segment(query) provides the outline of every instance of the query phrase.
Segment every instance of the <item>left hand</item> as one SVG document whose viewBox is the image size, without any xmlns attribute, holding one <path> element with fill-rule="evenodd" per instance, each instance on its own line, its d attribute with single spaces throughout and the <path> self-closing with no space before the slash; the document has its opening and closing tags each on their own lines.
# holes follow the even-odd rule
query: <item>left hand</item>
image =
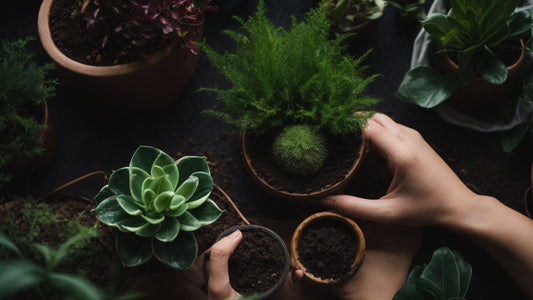
<svg viewBox="0 0 533 300">
<path fill-rule="evenodd" d="M 220 240 L 213 245 L 210 251 L 210 259 L 206 263 L 208 278 L 208 300 L 234 300 L 240 295 L 231 287 L 228 270 L 228 262 L 231 255 L 235 250 L 241 241 L 242 239 L 242 234 L 238 229 L 236 231 Z"/>
</svg>

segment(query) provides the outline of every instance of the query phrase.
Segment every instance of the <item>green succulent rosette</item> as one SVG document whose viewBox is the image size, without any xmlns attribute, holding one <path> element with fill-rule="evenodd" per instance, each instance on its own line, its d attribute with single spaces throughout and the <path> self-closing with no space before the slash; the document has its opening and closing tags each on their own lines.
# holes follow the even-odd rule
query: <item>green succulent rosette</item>
<svg viewBox="0 0 533 300">
<path fill-rule="evenodd" d="M 187 156 L 175 161 L 169 155 L 154 147 L 140 146 L 133 155 L 129 166 L 113 171 L 108 182 L 94 198 L 98 205 L 93 211 L 102 223 L 118 228 L 116 239 L 116 249 L 119 257 L 125 266 L 134 266 L 146 263 L 152 256 L 170 267 L 181 270 L 190 268 L 196 259 L 198 250 L 196 239 L 193 232 L 201 227 L 215 222 L 223 212 L 209 197 L 213 187 L 213 181 L 206 161 L 200 156 Z"/>
</svg>

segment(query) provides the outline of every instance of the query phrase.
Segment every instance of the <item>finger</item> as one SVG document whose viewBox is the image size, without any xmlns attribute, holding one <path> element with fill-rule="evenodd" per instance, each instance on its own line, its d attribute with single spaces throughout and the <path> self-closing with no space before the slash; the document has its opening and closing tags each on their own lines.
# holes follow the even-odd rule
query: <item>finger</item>
<svg viewBox="0 0 533 300">
<path fill-rule="evenodd" d="M 231 255 L 235 250 L 242 239 L 242 234 L 238 229 L 235 232 L 223 238 L 213 245 L 210 252 L 209 268 L 209 281 L 208 286 L 209 290 L 209 294 L 217 299 L 228 299 L 234 292 L 230 285 L 228 270 L 228 262 Z"/>
<path fill-rule="evenodd" d="M 352 218 L 368 220 L 381 223 L 392 223 L 394 220 L 394 209 L 392 208 L 394 199 L 371 199 L 373 200 L 347 195 L 332 195 L 320 200 L 320 203 L 329 208 L 342 214 Z"/>
<path fill-rule="evenodd" d="M 386 115 L 384 114 L 379 113 L 374 115 L 371 119 L 374 122 L 378 124 L 394 135 L 399 138 L 402 136 L 402 129 L 397 122 L 396 122 Z"/>
<path fill-rule="evenodd" d="M 400 126 L 389 118 L 383 115 L 378 114 L 368 121 L 368 125 L 363 132 L 365 140 L 370 145 L 378 151 L 379 151 L 385 160 L 390 163 L 391 162 L 395 163 L 399 161 L 403 161 L 405 157 L 410 155 L 410 147 L 404 141 L 398 137 L 399 131 L 405 131 Z M 395 123 L 386 125 L 390 128 L 392 127 L 396 127 L 396 133 L 394 133 L 383 125 L 391 122 Z M 402 133 L 399 135 L 404 135 L 407 133 Z M 388 120 L 390 121 L 383 121 Z"/>
</svg>

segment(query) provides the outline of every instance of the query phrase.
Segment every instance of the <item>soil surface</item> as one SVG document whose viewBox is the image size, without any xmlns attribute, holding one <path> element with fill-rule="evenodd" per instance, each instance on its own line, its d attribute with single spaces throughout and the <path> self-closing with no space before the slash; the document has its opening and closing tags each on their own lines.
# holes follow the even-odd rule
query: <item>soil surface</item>
<svg viewBox="0 0 533 300">
<path fill-rule="evenodd" d="M 346 279 L 349 275 L 350 268 L 356 256 L 358 250 L 357 241 L 353 233 L 344 223 L 331 219 L 318 220 L 309 224 L 302 234 L 297 250 L 301 262 L 307 269 L 311 273 L 317 277 L 324 279 Z"/>
<path fill-rule="evenodd" d="M 360 132 L 355 133 L 347 136 L 338 136 L 326 135 L 327 152 L 327 157 L 323 167 L 317 173 L 307 176 L 298 177 L 287 173 L 276 163 L 272 157 L 271 149 L 274 140 L 278 132 L 272 132 L 257 136 L 248 135 L 246 147 L 253 168 L 257 171 L 258 175 L 273 187 L 279 190 L 294 193 L 308 194 L 328 188 L 342 180 L 346 177 L 349 171 L 359 157 L 359 152 L 362 141 Z"/>
<path fill-rule="evenodd" d="M 229 270 L 230 282 L 233 288 L 239 293 L 243 295 L 266 292 L 278 283 L 283 273 L 285 266 L 285 260 L 283 247 L 276 238 L 262 230 L 255 228 L 241 229 L 243 235 L 243 239 L 229 260 Z"/>
</svg>

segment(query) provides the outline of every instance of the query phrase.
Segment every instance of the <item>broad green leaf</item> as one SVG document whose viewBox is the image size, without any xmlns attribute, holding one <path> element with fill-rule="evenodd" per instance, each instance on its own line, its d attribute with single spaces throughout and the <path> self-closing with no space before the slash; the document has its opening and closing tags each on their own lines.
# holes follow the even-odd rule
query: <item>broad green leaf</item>
<svg viewBox="0 0 533 300">
<path fill-rule="evenodd" d="M 421 22 L 426 32 L 428 32 L 433 40 L 441 41 L 451 29 L 447 20 L 447 16 L 443 14 L 438 13 L 436 14 L 432 14 L 427 17 L 425 21 Z"/>
<path fill-rule="evenodd" d="M 57 288 L 62 291 L 68 291 L 67 294 L 72 295 L 75 299 L 86 300 L 97 300 L 104 299 L 104 296 L 100 290 L 90 282 L 81 278 L 76 277 L 70 274 L 60 273 L 52 273 L 47 276 L 50 283 Z"/>
<path fill-rule="evenodd" d="M 145 221 L 144 216 L 140 215 L 141 216 L 130 216 L 119 222 L 118 225 L 124 229 L 130 232 L 135 232 L 139 230 L 148 224 L 146 220 Z"/>
<path fill-rule="evenodd" d="M 203 172 L 196 172 L 190 175 L 199 178 L 199 183 L 193 196 L 189 199 L 187 203 L 188 205 L 188 209 L 191 209 L 197 207 L 206 201 L 211 193 L 213 186 L 213 180 L 211 176 L 207 173 Z"/>
<path fill-rule="evenodd" d="M 172 185 L 168 178 L 165 176 L 160 176 L 162 177 L 154 178 L 148 178 L 144 181 L 143 186 L 143 190 L 149 189 L 153 190 L 156 195 L 169 191 L 174 191 L 172 187 Z"/>
<path fill-rule="evenodd" d="M 157 224 L 155 225 L 148 223 L 146 223 L 145 226 L 141 227 L 139 230 L 135 231 L 135 234 L 138 236 L 145 238 L 150 238 L 154 236 L 158 233 L 161 228 L 161 224 Z"/>
<path fill-rule="evenodd" d="M 214 222 L 222 215 L 223 211 L 210 199 L 208 200 L 198 207 L 194 209 L 187 211 L 192 214 L 202 225 L 208 225 Z"/>
<path fill-rule="evenodd" d="M 158 177 L 165 176 L 165 174 L 164 170 L 161 166 L 155 165 L 153 165 L 151 171 L 151 176 L 154 177 Z"/>
<path fill-rule="evenodd" d="M 416 104 L 422 107 L 429 108 L 437 106 L 449 98 L 459 89 L 460 85 L 459 81 L 455 78 L 448 77 L 427 66 L 418 66 L 408 71 L 405 75 L 397 91 L 397 96 L 404 101 Z"/>
<path fill-rule="evenodd" d="M 148 188 L 149 189 L 144 189 L 143 192 L 142 198 L 144 203 L 147 208 L 153 208 L 153 203 L 157 195 L 156 194 L 154 191 Z"/>
<path fill-rule="evenodd" d="M 459 80 L 464 86 L 468 83 L 475 77 L 476 73 L 476 67 L 477 57 L 472 55 L 471 53 L 459 52 L 458 55 L 458 64 Z"/>
<path fill-rule="evenodd" d="M 189 200 L 194 194 L 195 193 L 200 181 L 198 177 L 194 176 L 191 176 L 186 180 L 177 188 L 176 193 L 177 194 L 182 196 L 187 200 Z"/>
<path fill-rule="evenodd" d="M 454 250 L 454 254 L 458 269 L 459 273 L 460 281 L 459 297 L 465 297 L 470 285 L 470 282 L 472 274 L 472 269 L 471 265 L 464 260 L 462 255 L 458 252 Z"/>
<path fill-rule="evenodd" d="M 174 210 L 181 206 L 187 200 L 181 195 L 174 195 L 171 201 L 170 208 L 172 210 Z"/>
<path fill-rule="evenodd" d="M 513 151 L 527 134 L 531 127 L 531 122 L 527 121 L 521 123 L 509 130 L 502 133 L 501 138 L 501 144 L 503 149 L 507 154 Z"/>
<path fill-rule="evenodd" d="M 406 282 L 407 284 L 414 283 L 418 280 L 424 269 L 424 267 L 420 265 L 418 265 L 413 268 L 413 269 L 409 274 Z"/>
<path fill-rule="evenodd" d="M 392 300 L 425 300 L 425 299 L 424 295 L 420 293 L 417 289 L 416 284 L 407 284 L 401 288 L 396 293 L 393 297 Z"/>
<path fill-rule="evenodd" d="M 31 262 L 24 260 L 4 260 L 0 262 L 0 299 L 12 299 L 11 297 L 23 291 L 32 289 L 34 287 L 44 280 L 45 276 L 44 270 L 39 266 Z"/>
<path fill-rule="evenodd" d="M 444 293 L 435 283 L 430 280 L 426 278 L 420 277 L 416 284 L 417 291 L 423 295 L 425 299 L 446 300 L 446 297 Z"/>
<path fill-rule="evenodd" d="M 123 265 L 128 267 L 135 266 L 142 264 L 146 262 L 151 258 L 153 253 L 152 248 L 152 243 L 150 238 L 145 238 L 137 236 L 131 233 L 118 233 L 116 236 L 116 247 L 117 253 Z"/>
<path fill-rule="evenodd" d="M 204 158 L 197 156 L 186 156 L 179 159 L 176 164 L 179 172 L 179 177 L 178 186 L 179 186 L 194 173 L 200 171 L 210 174 L 209 168 Z"/>
<path fill-rule="evenodd" d="M 175 192 L 169 191 L 162 193 L 158 195 L 154 201 L 154 207 L 157 212 L 161 212 L 165 210 L 170 209 L 171 203 Z"/>
<path fill-rule="evenodd" d="M 426 279 L 438 287 L 438 289 L 442 291 L 446 297 L 452 297 L 459 296 L 460 290 L 460 276 L 457 264 L 453 252 L 448 248 L 444 247 L 438 249 L 434 252 L 430 262 L 422 273 L 420 279 Z"/>
<path fill-rule="evenodd" d="M 195 218 L 192 214 L 187 211 L 186 210 L 183 214 L 178 217 L 177 218 L 180 224 L 181 224 L 180 229 L 182 231 L 194 231 L 198 229 L 202 226 L 202 223 Z"/>
<path fill-rule="evenodd" d="M 142 195 L 143 191 L 142 188 L 144 180 L 150 176 L 147 172 L 142 169 L 135 167 L 130 167 L 129 169 L 130 175 L 129 173 L 130 179 L 130 193 L 136 203 L 143 204 L 143 199 Z"/>
<path fill-rule="evenodd" d="M 508 75 L 508 70 L 504 63 L 500 60 L 487 48 L 485 52 L 484 58 L 479 63 L 478 71 L 483 79 L 492 84 L 499 85 L 503 84 L 506 80 Z"/>
<path fill-rule="evenodd" d="M 156 148 L 149 146 L 139 146 L 132 157 L 130 164 L 131 167 L 137 167 L 142 169 L 148 173 L 150 173 L 153 164 L 156 159 L 162 151 Z"/>
<path fill-rule="evenodd" d="M 162 151 L 156 159 L 152 168 L 152 176 L 156 177 L 155 172 L 159 172 L 157 167 L 161 168 L 164 173 L 172 184 L 172 191 L 176 188 L 179 178 L 179 174 L 178 169 L 175 162 L 170 156 L 163 152 Z"/>
<path fill-rule="evenodd" d="M 156 258 L 162 262 L 175 269 L 182 270 L 189 269 L 195 261 L 197 257 L 198 248 L 196 239 L 192 233 L 181 231 L 175 239 L 171 242 L 161 242 L 157 240 L 153 240 L 153 247 Z"/>
<path fill-rule="evenodd" d="M 130 217 L 122 208 L 118 203 L 115 195 L 111 197 L 106 199 L 101 202 L 93 211 L 99 220 L 105 224 L 112 226 L 114 226 L 125 219 Z"/>
<path fill-rule="evenodd" d="M 188 208 L 186 204 L 180 206 L 176 209 L 169 210 L 165 212 L 165 215 L 170 217 L 174 217 L 174 218 L 179 216 L 183 214 Z"/>
<path fill-rule="evenodd" d="M 160 224 L 165 219 L 164 215 L 155 215 L 149 216 L 141 215 L 142 218 L 149 223 L 155 225 Z"/>
<path fill-rule="evenodd" d="M 510 29 L 509 37 L 519 36 L 527 32 L 532 28 L 533 24 L 533 19 L 530 12 L 528 10 L 524 10 L 513 14 L 509 22 L 509 31 Z"/>
<path fill-rule="evenodd" d="M 53 270 L 53 269 L 56 265 L 58 261 L 57 261 L 55 253 L 52 249 L 44 245 L 40 244 L 34 244 L 33 247 L 42 257 L 46 266 L 46 271 L 49 272 Z"/>
<path fill-rule="evenodd" d="M 22 255 L 19 249 L 14 242 L 9 239 L 4 233 L 0 231 L 0 246 L 10 250 L 20 257 Z"/>
<path fill-rule="evenodd" d="M 121 195 L 130 195 L 129 174 L 129 167 L 125 167 L 115 171 L 110 175 L 109 182 L 109 187 L 114 194 Z"/>
<path fill-rule="evenodd" d="M 174 240 L 178 235 L 180 231 L 180 223 L 174 218 L 166 218 L 164 222 L 162 224 L 161 222 L 161 227 L 159 231 L 154 237 L 158 240 L 162 242 L 170 242 Z"/>
<path fill-rule="evenodd" d="M 109 185 L 105 185 L 97 194 L 94 198 L 94 202 L 95 201 L 97 205 L 107 198 L 111 197 L 111 196 L 115 195 L 111 190 L 109 187 Z"/>
<path fill-rule="evenodd" d="M 138 215 L 140 215 L 142 212 L 137 205 L 132 197 L 128 195 L 120 195 L 116 197 L 117 202 L 126 213 L 133 216 Z"/>
</svg>

